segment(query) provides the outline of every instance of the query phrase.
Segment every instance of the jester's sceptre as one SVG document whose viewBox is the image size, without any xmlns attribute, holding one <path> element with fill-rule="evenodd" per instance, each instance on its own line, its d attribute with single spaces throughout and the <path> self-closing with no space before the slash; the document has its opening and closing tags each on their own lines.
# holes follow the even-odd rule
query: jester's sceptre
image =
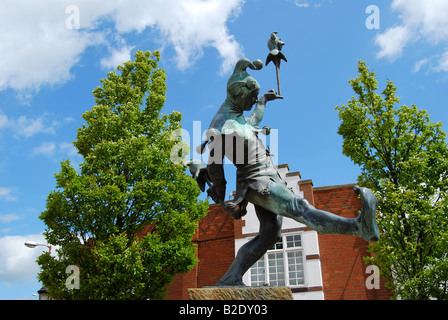
<svg viewBox="0 0 448 320">
<path fill-rule="evenodd" d="M 277 81 L 278 89 L 278 93 L 277 98 L 283 99 L 283 97 L 281 93 L 280 78 L 279 72 L 280 68 L 281 60 L 283 59 L 286 63 L 287 61 L 285 55 L 281 52 L 282 48 L 285 43 L 281 41 L 281 39 L 277 36 L 277 32 L 273 32 L 268 42 L 268 47 L 270 51 L 266 61 L 266 66 L 268 65 L 270 61 L 274 61 L 273 62 L 276 68 Z"/>
</svg>

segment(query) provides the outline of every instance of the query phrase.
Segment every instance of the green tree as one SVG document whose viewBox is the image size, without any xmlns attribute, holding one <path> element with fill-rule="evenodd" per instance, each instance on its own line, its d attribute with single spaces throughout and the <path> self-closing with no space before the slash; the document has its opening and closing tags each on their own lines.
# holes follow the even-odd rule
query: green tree
<svg viewBox="0 0 448 320">
<path fill-rule="evenodd" d="M 358 179 L 360 184 L 372 188 L 379 198 L 379 210 L 378 223 L 382 234 L 380 240 L 369 247 L 374 254 L 366 261 L 378 266 L 382 276 L 389 280 L 388 285 L 396 296 L 402 299 L 447 299 L 448 263 L 447 257 L 448 249 L 448 150 L 446 142 L 446 135 L 442 130 L 442 123 L 432 123 L 427 112 L 419 109 L 414 105 L 397 107 L 399 102 L 393 82 L 387 81 L 384 91 L 378 93 L 378 83 L 373 72 L 368 69 L 365 62 L 359 61 L 358 68 L 359 76 L 349 82 L 357 96 L 337 108 L 341 122 L 338 132 L 343 138 L 343 153 L 362 169 Z"/>
<path fill-rule="evenodd" d="M 177 132 L 181 127 L 181 115 L 178 111 L 167 115 L 160 113 L 165 101 L 166 83 L 165 71 L 157 67 L 160 57 L 157 51 L 153 53 L 137 51 L 134 62 L 128 61 L 102 79 L 102 86 L 93 91 L 96 105 L 82 115 L 86 123 L 78 131 L 74 145 L 85 160 L 80 166 L 79 172 L 67 161 L 62 162 L 60 171 L 56 176 L 56 190 L 51 192 L 47 198 L 46 209 L 40 216 L 47 226 L 45 234 L 48 243 L 59 247 L 56 258 L 44 253 L 37 259 L 41 269 L 39 280 L 48 288 L 50 297 L 57 299 L 162 299 L 166 292 L 166 287 L 176 274 L 187 272 L 197 263 L 196 248 L 191 241 L 199 221 L 207 213 L 208 203 L 197 200 L 200 191 L 195 181 L 187 175 L 183 165 L 170 160 L 171 150 L 182 142 Z M 70 264 L 79 267 L 79 289 L 72 289 L 66 286 L 68 275 L 65 270 Z"/>
</svg>

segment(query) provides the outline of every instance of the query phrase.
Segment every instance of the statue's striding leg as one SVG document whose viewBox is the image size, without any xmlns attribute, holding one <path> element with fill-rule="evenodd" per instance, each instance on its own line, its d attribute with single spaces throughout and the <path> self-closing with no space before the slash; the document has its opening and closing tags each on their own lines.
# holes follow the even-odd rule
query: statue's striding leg
<svg viewBox="0 0 448 320">
<path fill-rule="evenodd" d="M 282 216 L 273 213 L 259 206 L 255 206 L 256 213 L 260 223 L 259 234 L 254 238 L 240 248 L 234 261 L 224 276 L 217 282 L 216 286 L 244 286 L 242 279 L 243 276 L 249 268 L 261 258 L 271 246 L 280 240 L 281 236 Z"/>
<path fill-rule="evenodd" d="M 369 189 L 365 188 L 356 187 L 354 191 L 361 195 L 362 208 L 361 215 L 357 218 L 346 218 L 332 213 L 317 209 L 310 204 L 306 199 L 299 197 L 293 193 L 283 185 L 273 182 L 270 184 L 270 194 L 266 196 L 251 190 L 247 194 L 247 198 L 250 202 L 263 207 L 277 214 L 291 218 L 310 227 L 320 233 L 325 234 L 335 234 L 354 235 L 362 238 L 368 241 L 377 241 L 379 237 L 378 227 L 376 223 L 376 215 L 377 199 Z"/>
</svg>

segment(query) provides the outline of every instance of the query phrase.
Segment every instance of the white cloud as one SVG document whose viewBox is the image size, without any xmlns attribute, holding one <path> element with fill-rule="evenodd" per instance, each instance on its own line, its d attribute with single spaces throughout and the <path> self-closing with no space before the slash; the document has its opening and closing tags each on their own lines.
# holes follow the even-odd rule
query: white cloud
<svg viewBox="0 0 448 320">
<path fill-rule="evenodd" d="M 176 60 L 178 68 L 185 69 L 191 66 L 202 56 L 204 47 L 215 47 L 223 60 L 221 70 L 222 74 L 232 70 L 233 64 L 241 53 L 241 47 L 229 33 L 226 24 L 229 19 L 238 14 L 244 1 L 240 0 L 212 0 L 208 1 L 194 0 L 165 0 L 163 1 L 144 1 L 138 8 L 129 6 L 116 11 L 117 30 L 124 32 L 132 30 L 142 31 L 144 25 L 153 26 L 160 30 L 162 37 L 172 45 L 177 55 Z"/>
<path fill-rule="evenodd" d="M 8 118 L 6 115 L 0 114 L 0 129 L 9 129 L 15 138 L 22 137 L 29 138 L 37 134 L 42 133 L 55 135 L 56 129 L 60 124 L 56 121 L 49 123 L 47 115 L 42 115 L 38 117 L 29 117 L 25 115 L 21 116 L 17 118 Z"/>
<path fill-rule="evenodd" d="M 381 49 L 377 56 L 378 58 L 382 58 L 386 57 L 391 61 L 393 61 L 402 55 L 403 49 L 410 39 L 411 38 L 411 34 L 407 27 L 399 25 L 389 29 L 382 34 L 377 35 L 375 42 Z"/>
<path fill-rule="evenodd" d="M 394 0 L 391 5 L 392 9 L 398 12 L 401 20 L 400 24 L 387 29 L 387 30 L 376 37 L 375 42 L 380 48 L 378 55 L 379 58 L 386 58 L 392 61 L 400 57 L 403 53 L 405 48 L 410 42 L 415 41 L 424 42 L 423 44 L 427 46 L 435 45 L 448 42 L 448 21 L 447 17 L 448 7 L 448 1 L 444 0 L 427 0 L 423 1 L 417 0 Z M 439 65 L 432 68 L 436 70 L 448 71 L 445 64 L 445 53 L 438 54 Z M 429 61 L 427 59 L 423 64 L 424 58 L 415 65 L 414 70 L 419 70 L 424 65 Z M 431 60 L 435 57 L 427 57 Z"/>
<path fill-rule="evenodd" d="M 295 4 L 297 7 L 302 8 L 307 8 L 311 5 L 307 2 L 300 1 L 296 1 Z"/>
<path fill-rule="evenodd" d="M 13 191 L 12 190 L 8 188 L 0 187 L 0 200 L 3 200 L 11 202 L 17 201 L 18 199 L 17 197 L 13 195 Z"/>
<path fill-rule="evenodd" d="M 433 69 L 436 71 L 443 71 L 448 72 L 448 51 L 444 53 L 438 58 L 438 61 L 437 66 Z"/>
<path fill-rule="evenodd" d="M 322 4 L 321 2 L 317 2 L 317 0 L 310 0 L 312 1 L 306 0 L 293 0 L 293 3 L 299 8 L 310 8 L 312 5 L 314 8 L 318 8 L 322 6 Z M 328 3 L 332 4 L 332 0 Z M 311 2 L 312 4 L 309 3 Z"/>
<path fill-rule="evenodd" d="M 7 127 L 8 123 L 8 119 L 6 115 L 0 114 L 0 129 Z"/>
<path fill-rule="evenodd" d="M 52 156 L 54 153 L 56 149 L 56 144 L 53 142 L 44 142 L 39 146 L 34 148 L 32 154 L 36 156 L 37 155 Z"/>
<path fill-rule="evenodd" d="M 102 59 L 101 62 L 102 67 L 108 69 L 114 69 L 118 66 L 131 59 L 131 50 L 135 47 L 128 46 L 126 46 L 120 49 L 112 49 L 111 55 Z"/>
<path fill-rule="evenodd" d="M 78 156 L 78 152 L 73 143 L 63 142 L 64 143 L 60 143 L 59 146 L 60 150 L 65 154 L 70 157 L 73 157 Z"/>
<path fill-rule="evenodd" d="M 417 0 L 394 0 L 392 4 L 393 9 L 400 12 L 400 16 L 403 24 L 413 29 L 417 33 L 424 36 L 432 42 L 437 43 L 440 41 L 446 41 L 448 38 L 448 20 L 446 14 L 448 11 L 448 2 L 445 0 L 427 0 L 423 1 Z"/>
<path fill-rule="evenodd" d="M 3 223 L 9 223 L 14 221 L 21 220 L 21 217 L 19 215 L 15 214 L 0 214 L 0 222 Z"/>
<path fill-rule="evenodd" d="M 20 116 L 14 124 L 16 134 L 23 136 L 28 138 L 38 133 L 50 133 L 54 135 L 55 131 L 54 127 L 44 125 L 44 117 L 40 117 L 36 119 L 29 119 L 25 116 Z"/>
<path fill-rule="evenodd" d="M 37 258 L 43 251 L 48 249 L 44 247 L 37 247 L 33 249 L 28 248 L 23 244 L 27 241 L 34 241 L 38 243 L 46 243 L 42 234 L 31 234 L 24 236 L 7 236 L 0 238 L 0 281 L 11 283 L 31 279 L 36 277 L 39 270 L 37 263 L 35 262 Z"/>
<path fill-rule="evenodd" d="M 64 82 L 71 78 L 70 69 L 80 58 L 81 53 L 90 45 L 99 40 L 98 35 L 85 32 L 74 32 L 65 27 L 65 11 L 68 1 L 40 0 L 42 1 L 24 0 L 20 1 L 4 0 L 0 12 L 0 36 L 1 42 L 0 59 L 2 63 L 0 70 L 0 89 L 12 88 L 18 90 L 37 90 L 42 85 L 52 85 Z"/>
<path fill-rule="evenodd" d="M 51 85 L 62 84 L 72 78 L 71 70 L 88 47 L 101 45 L 111 47 L 118 37 L 130 32 L 142 32 L 149 27 L 154 28 L 160 32 L 160 43 L 175 47 L 177 67 L 181 69 L 189 68 L 202 55 L 204 47 L 215 47 L 222 60 L 222 72 L 230 71 L 233 63 L 238 57 L 242 50 L 227 28 L 227 21 L 238 14 L 245 0 L 150 0 L 110 0 L 106 2 L 97 0 L 19 0 L 2 0 L 2 10 L 0 10 L 0 37 L 1 41 L 0 54 L 0 91 L 9 88 L 21 91 L 36 91 L 43 85 Z M 103 59 L 102 64 L 108 66 L 128 56 L 131 46 L 121 43 L 112 51 L 112 55 Z M 67 7 L 74 4 L 79 8 L 79 29 L 67 27 L 67 21 L 71 22 L 73 18 L 71 12 L 66 12 Z M 104 27 L 103 21 L 112 22 L 112 27 Z"/>
<path fill-rule="evenodd" d="M 73 158 L 79 156 L 77 150 L 72 143 L 64 142 L 59 143 L 53 142 L 42 142 L 39 146 L 35 147 L 32 152 L 32 156 L 40 156 L 38 155 L 50 157 L 55 156 L 60 157 L 58 156 Z"/>
<path fill-rule="evenodd" d="M 415 63 L 414 68 L 414 70 L 413 70 L 415 73 L 420 71 L 421 68 L 426 64 L 427 64 L 429 60 L 426 58 L 424 58 Z"/>
</svg>

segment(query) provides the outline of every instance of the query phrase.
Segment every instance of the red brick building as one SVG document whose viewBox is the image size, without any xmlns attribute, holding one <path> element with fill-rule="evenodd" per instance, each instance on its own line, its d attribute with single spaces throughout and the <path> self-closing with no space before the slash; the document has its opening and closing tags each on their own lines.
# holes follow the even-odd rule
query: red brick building
<svg viewBox="0 0 448 320">
<path fill-rule="evenodd" d="M 373 273 L 363 261 L 363 257 L 368 255 L 366 241 L 354 236 L 332 235 L 319 234 L 306 226 L 285 217 L 282 230 L 283 238 L 275 246 L 246 273 L 243 279 L 246 285 L 255 286 L 259 285 L 290 286 L 293 292 L 294 299 L 321 300 L 370 300 L 389 299 L 391 294 L 384 286 L 384 281 Z M 220 205 L 211 205 L 208 214 L 200 223 L 193 241 L 197 244 L 199 263 L 187 274 L 178 275 L 168 289 L 167 300 L 188 300 L 187 289 L 214 285 L 227 270 L 231 264 L 239 248 L 258 233 L 258 221 L 253 207 L 249 206 L 247 215 L 240 220 L 235 221 Z M 353 190 L 354 184 L 314 188 L 311 180 L 302 180 L 299 172 L 289 172 L 289 165 L 280 165 L 278 171 L 295 193 L 301 195 L 317 208 L 343 216 L 353 218 L 357 216 L 361 209 L 361 202 Z"/>
</svg>

